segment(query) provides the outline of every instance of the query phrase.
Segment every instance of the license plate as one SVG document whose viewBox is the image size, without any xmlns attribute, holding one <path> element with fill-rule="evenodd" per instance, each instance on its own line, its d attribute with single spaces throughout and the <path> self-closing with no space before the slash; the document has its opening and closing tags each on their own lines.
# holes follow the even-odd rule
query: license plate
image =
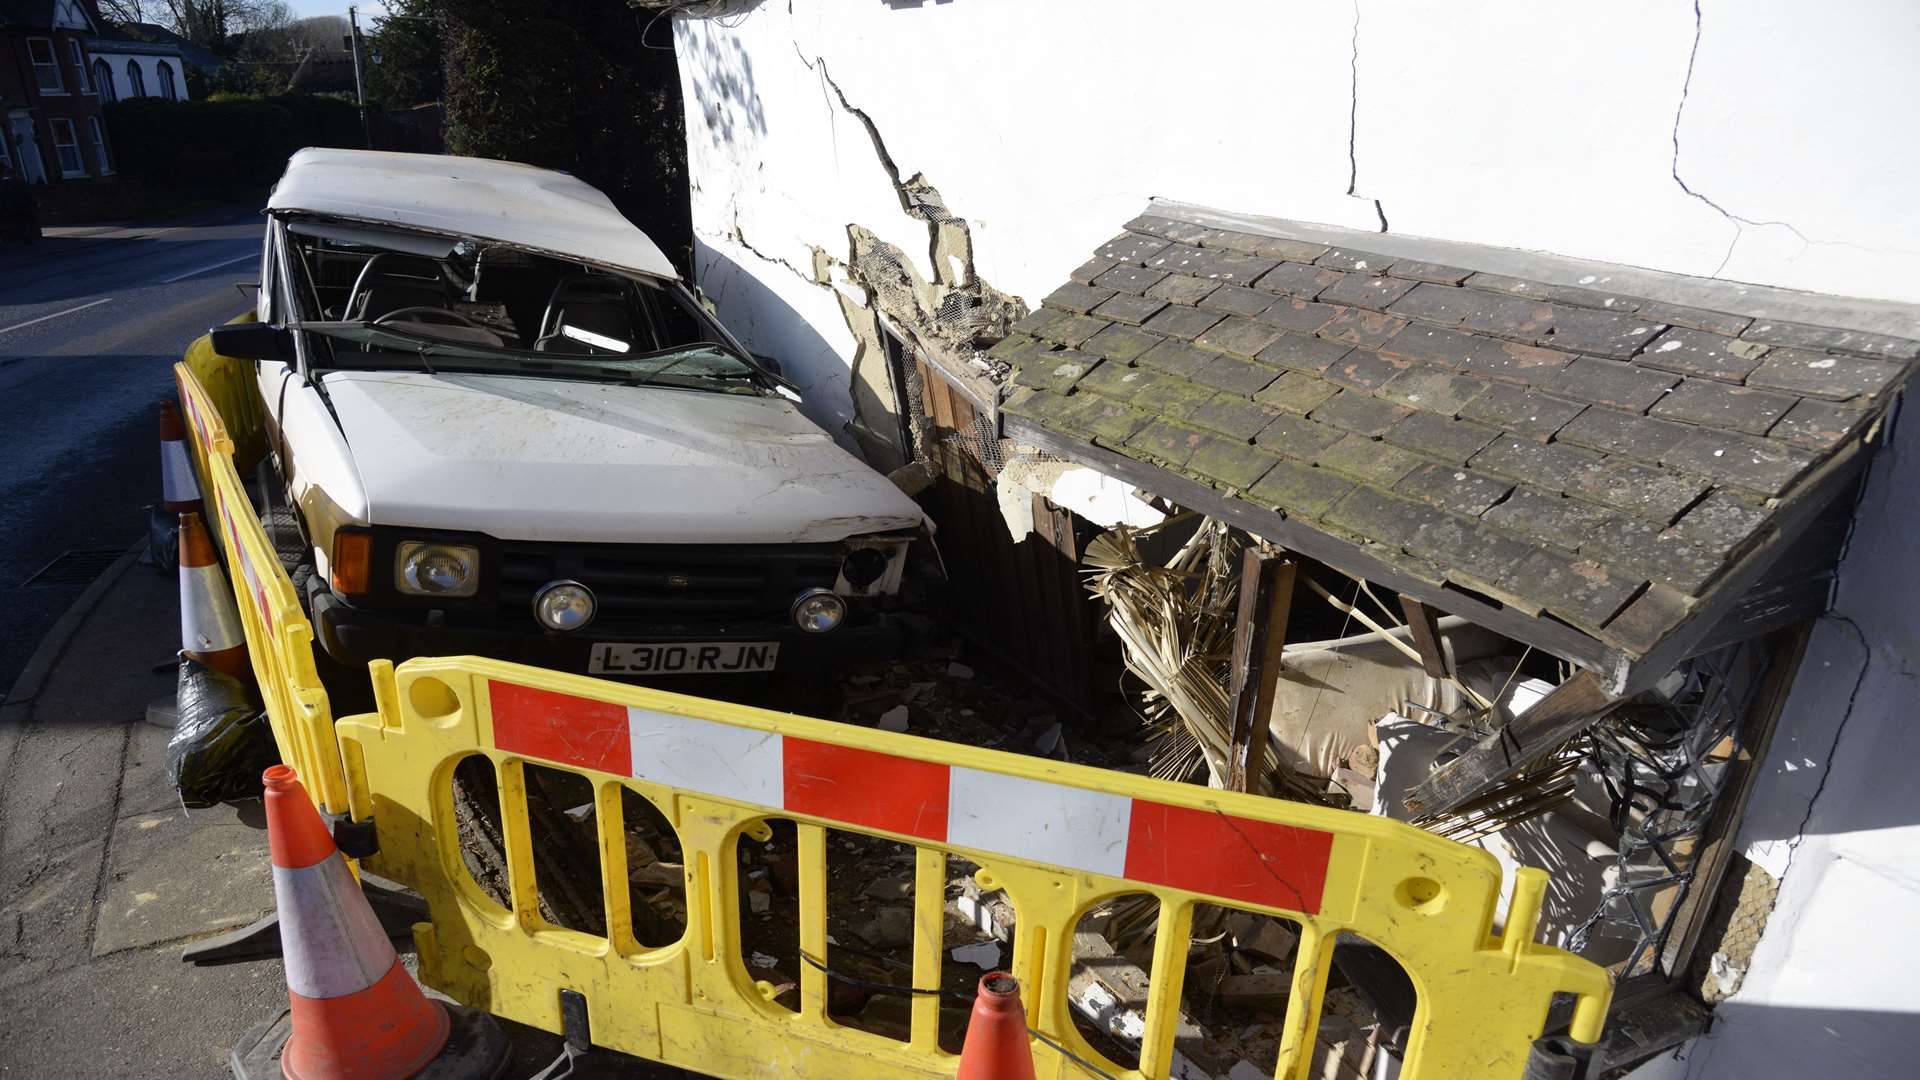
<svg viewBox="0 0 1920 1080">
<path fill-rule="evenodd" d="M 590 674 L 680 674 L 765 672 L 774 670 L 779 646 L 778 642 L 738 642 L 734 643 L 648 643 L 644 644 L 600 643 L 592 648 L 588 670 Z"/>
</svg>

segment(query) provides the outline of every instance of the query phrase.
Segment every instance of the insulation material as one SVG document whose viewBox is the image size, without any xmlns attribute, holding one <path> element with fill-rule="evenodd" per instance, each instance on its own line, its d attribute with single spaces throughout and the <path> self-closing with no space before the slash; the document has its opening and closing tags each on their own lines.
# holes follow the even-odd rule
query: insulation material
<svg viewBox="0 0 1920 1080">
<path fill-rule="evenodd" d="M 1160 523 L 1166 516 L 1141 499 L 1132 486 L 1089 468 L 1035 453 L 1020 453 L 1008 458 L 995 479 L 996 500 L 1014 543 L 1022 542 L 1033 530 L 1032 494 L 1044 495 L 1056 505 L 1102 527 L 1125 525 L 1143 527 Z"/>
</svg>

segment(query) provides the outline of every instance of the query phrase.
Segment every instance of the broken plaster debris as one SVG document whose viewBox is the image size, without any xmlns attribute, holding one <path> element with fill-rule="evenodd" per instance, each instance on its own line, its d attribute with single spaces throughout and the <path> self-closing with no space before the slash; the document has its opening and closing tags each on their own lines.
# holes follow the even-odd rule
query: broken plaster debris
<svg viewBox="0 0 1920 1080">
<path fill-rule="evenodd" d="M 984 970 L 991 970 L 1000 963 L 1001 951 L 999 944 L 991 940 L 951 949 L 950 956 L 954 961 L 971 964 Z"/>
</svg>

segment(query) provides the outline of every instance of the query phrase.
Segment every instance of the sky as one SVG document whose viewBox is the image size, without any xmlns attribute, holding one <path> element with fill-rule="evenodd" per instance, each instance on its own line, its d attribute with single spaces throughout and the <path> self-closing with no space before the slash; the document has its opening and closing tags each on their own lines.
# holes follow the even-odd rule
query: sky
<svg viewBox="0 0 1920 1080">
<path fill-rule="evenodd" d="M 385 4 L 378 0 L 317 0 L 287 0 L 297 18 L 321 15 L 346 15 L 349 3 L 357 3 L 363 22 L 370 16 L 385 13 Z"/>
</svg>

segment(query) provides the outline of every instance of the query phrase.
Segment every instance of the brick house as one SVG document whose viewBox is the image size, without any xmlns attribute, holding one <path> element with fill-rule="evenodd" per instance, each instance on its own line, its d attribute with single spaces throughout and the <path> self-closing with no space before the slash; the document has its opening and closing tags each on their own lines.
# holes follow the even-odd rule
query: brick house
<svg viewBox="0 0 1920 1080">
<path fill-rule="evenodd" d="M 74 0 L 0 0 L 0 133 L 0 171 L 15 173 L 33 186 L 46 218 L 68 217 L 112 198 L 119 186 L 114 177 L 115 163 L 101 111 L 102 99 L 94 78 L 88 41 L 99 28 L 89 6 Z"/>
</svg>

